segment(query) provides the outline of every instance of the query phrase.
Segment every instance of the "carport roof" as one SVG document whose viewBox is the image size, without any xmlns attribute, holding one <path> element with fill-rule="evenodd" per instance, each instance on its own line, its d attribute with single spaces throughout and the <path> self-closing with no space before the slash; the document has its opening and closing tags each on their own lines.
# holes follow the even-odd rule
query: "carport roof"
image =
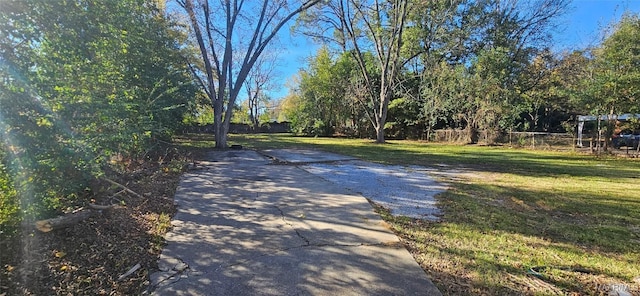
<svg viewBox="0 0 640 296">
<path fill-rule="evenodd" d="M 633 114 L 627 113 L 629 114 L 623 114 L 605 115 L 601 115 L 599 116 L 601 120 L 619 120 L 623 121 L 628 120 L 634 118 L 640 118 L 640 114 Z M 598 120 L 598 116 L 596 115 L 579 115 L 578 117 L 578 121 L 581 122 L 590 121 L 594 121 Z"/>
</svg>

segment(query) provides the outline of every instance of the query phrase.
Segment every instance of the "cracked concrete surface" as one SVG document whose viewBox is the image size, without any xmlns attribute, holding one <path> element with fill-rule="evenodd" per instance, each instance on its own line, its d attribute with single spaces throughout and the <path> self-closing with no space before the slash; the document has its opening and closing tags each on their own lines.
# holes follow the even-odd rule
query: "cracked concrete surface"
<svg viewBox="0 0 640 296">
<path fill-rule="evenodd" d="M 295 166 L 272 166 L 270 160 L 252 151 L 212 151 L 209 162 L 201 164 L 207 168 L 184 174 L 175 196 L 178 211 L 172 222 L 173 229 L 165 236 L 167 242 L 159 261 L 159 271 L 152 274 L 150 292 L 155 295 L 441 295 L 437 289 L 392 232 L 387 227 L 363 197 L 317 177 Z"/>
<path fill-rule="evenodd" d="M 263 154 L 281 164 L 289 164 L 296 165 L 310 173 L 363 196 L 377 204 L 389 210 L 392 215 L 435 221 L 440 220 L 441 212 L 437 205 L 436 195 L 448 189 L 448 185 L 435 180 L 431 175 L 452 175 L 456 176 L 462 173 L 451 170 L 444 172 L 438 169 L 414 166 L 387 165 L 369 162 L 342 155 L 309 149 L 271 149 L 262 151 Z"/>
</svg>

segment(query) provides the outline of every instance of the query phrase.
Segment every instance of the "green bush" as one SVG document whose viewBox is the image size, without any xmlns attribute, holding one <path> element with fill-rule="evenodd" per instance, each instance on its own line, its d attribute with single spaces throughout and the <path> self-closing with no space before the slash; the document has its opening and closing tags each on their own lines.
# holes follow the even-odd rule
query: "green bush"
<svg viewBox="0 0 640 296">
<path fill-rule="evenodd" d="M 0 161 L 0 232 L 4 232 L 7 229 L 13 228 L 19 221 L 18 217 L 19 209 L 17 195 L 5 166 Z M 0 160 L 4 154 L 0 149 Z"/>
<path fill-rule="evenodd" d="M 173 132 L 181 127 L 183 116 L 194 104 L 196 88 L 180 45 L 185 36 L 172 25 L 155 7 L 156 1 L 139 0 L 97 1 L 60 1 L 8 0 L 0 3 L 0 133 L 2 146 L 6 154 L 2 157 L 6 188 L 1 211 L 19 206 L 21 214 L 30 219 L 83 202 L 84 191 L 92 181 L 110 171 L 114 160 L 137 160 L 147 155 L 159 140 L 168 140 Z"/>
</svg>

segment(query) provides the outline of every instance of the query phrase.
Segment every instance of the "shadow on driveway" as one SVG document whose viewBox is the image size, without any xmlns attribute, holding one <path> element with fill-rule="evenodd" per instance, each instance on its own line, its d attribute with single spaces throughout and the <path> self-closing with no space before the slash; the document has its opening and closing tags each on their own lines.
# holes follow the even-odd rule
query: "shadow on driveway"
<svg viewBox="0 0 640 296">
<path fill-rule="evenodd" d="M 159 262 L 160 271 L 152 274 L 150 290 L 156 295 L 441 295 L 425 273 L 364 198 L 314 176 L 295 166 L 273 166 L 268 159 L 252 151 L 213 151 L 208 162 L 183 176 L 175 197 L 178 207 Z"/>
</svg>

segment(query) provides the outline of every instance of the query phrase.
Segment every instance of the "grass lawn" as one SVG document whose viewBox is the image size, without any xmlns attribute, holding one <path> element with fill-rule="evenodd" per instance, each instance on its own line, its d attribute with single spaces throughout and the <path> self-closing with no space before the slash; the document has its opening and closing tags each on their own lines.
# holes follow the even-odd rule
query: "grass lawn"
<svg viewBox="0 0 640 296">
<path fill-rule="evenodd" d="M 563 152 L 521 150 L 499 147 L 447 145 L 409 141 L 391 141 L 383 145 L 375 144 L 368 140 L 293 137 L 288 135 L 230 135 L 230 142 L 254 149 L 308 147 L 355 156 L 372 162 L 440 167 L 444 172 L 456 169 L 465 172 L 456 178 L 443 178 L 452 188 L 436 197 L 444 214 L 440 222 L 430 222 L 391 216 L 383 209 L 378 209 L 381 215 L 404 241 L 416 259 L 444 294 L 455 295 L 530 295 L 572 294 L 577 295 L 607 295 L 612 287 L 640 295 L 640 160 L 607 158 Z M 203 137 L 193 144 L 204 146 L 211 145 L 210 139 Z"/>
</svg>

